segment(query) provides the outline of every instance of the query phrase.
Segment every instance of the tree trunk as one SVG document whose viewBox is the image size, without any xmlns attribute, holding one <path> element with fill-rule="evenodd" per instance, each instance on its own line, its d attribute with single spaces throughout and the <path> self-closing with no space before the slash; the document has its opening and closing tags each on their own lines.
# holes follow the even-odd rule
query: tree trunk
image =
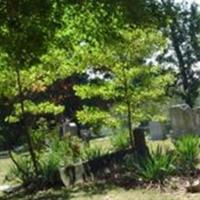
<svg viewBox="0 0 200 200">
<path fill-rule="evenodd" d="M 128 125 L 129 133 L 130 141 L 132 148 L 134 148 L 134 144 L 133 137 L 132 132 L 133 134 L 132 125 L 132 115 L 131 117 L 132 114 L 131 110 L 131 106 L 128 100 L 127 103 L 127 108 L 128 112 L 127 113 Z"/>
<path fill-rule="evenodd" d="M 144 132 L 144 128 L 143 130 L 140 126 L 139 128 L 134 129 L 133 133 L 134 139 L 134 143 L 136 154 L 139 157 L 145 157 L 149 156 L 149 150 L 147 145 L 146 144 L 145 136 Z"/>
<path fill-rule="evenodd" d="M 23 130 L 27 141 L 29 153 L 30 153 L 31 159 L 32 160 L 36 176 L 37 175 L 39 175 L 38 164 L 34 150 L 32 141 L 28 128 L 27 120 L 25 114 L 24 102 L 22 88 L 20 73 L 19 69 L 18 69 L 16 65 L 17 85 L 18 83 L 19 98 L 20 104 L 22 116 L 22 120 L 23 128 L 24 128 Z"/>
<path fill-rule="evenodd" d="M 134 148 L 134 144 L 132 132 L 133 132 L 132 127 L 132 114 L 131 103 L 129 97 L 130 99 L 129 95 L 128 80 L 127 82 L 126 71 L 124 67 L 123 71 L 123 75 L 124 81 L 123 79 L 124 89 L 124 97 L 126 102 L 127 110 L 127 118 L 128 128 L 130 143 L 132 147 L 133 148 Z"/>
</svg>

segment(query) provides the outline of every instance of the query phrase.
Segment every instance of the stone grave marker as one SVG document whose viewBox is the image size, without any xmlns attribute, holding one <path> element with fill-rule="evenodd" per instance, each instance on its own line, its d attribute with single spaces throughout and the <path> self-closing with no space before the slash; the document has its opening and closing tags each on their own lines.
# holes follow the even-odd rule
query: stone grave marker
<svg viewBox="0 0 200 200">
<path fill-rule="evenodd" d="M 150 138 L 153 140 L 162 140 L 166 138 L 166 133 L 164 124 L 160 122 L 152 121 L 153 122 L 149 122 Z"/>
<path fill-rule="evenodd" d="M 67 119 L 66 118 L 62 124 L 61 123 L 60 132 L 60 136 L 62 137 L 67 134 L 74 135 L 78 135 L 78 128 L 76 124 L 77 123 L 71 122 Z"/>
</svg>

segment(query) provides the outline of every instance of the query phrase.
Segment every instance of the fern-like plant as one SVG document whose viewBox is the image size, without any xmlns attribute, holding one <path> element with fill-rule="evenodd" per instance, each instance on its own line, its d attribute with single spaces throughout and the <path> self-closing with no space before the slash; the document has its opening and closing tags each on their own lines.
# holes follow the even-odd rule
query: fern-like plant
<svg viewBox="0 0 200 200">
<path fill-rule="evenodd" d="M 122 150 L 127 149 L 130 145 L 130 139 L 128 133 L 119 133 L 115 134 L 115 135 L 111 137 L 111 144 L 115 150 Z"/>
<path fill-rule="evenodd" d="M 156 149 L 150 152 L 150 156 L 144 159 L 141 158 L 137 160 L 135 164 L 134 164 L 136 168 L 136 173 L 138 177 L 144 181 L 149 182 L 154 182 L 163 183 L 164 180 L 174 172 L 175 168 L 174 164 L 175 158 L 174 154 L 168 150 L 163 150 L 159 145 Z"/>
<path fill-rule="evenodd" d="M 200 149 L 199 147 L 200 143 L 199 137 L 195 135 L 190 134 L 181 137 L 174 141 L 174 144 L 177 157 L 178 168 L 182 171 L 189 170 L 193 170 L 195 169 L 197 164 L 198 164 Z"/>
</svg>

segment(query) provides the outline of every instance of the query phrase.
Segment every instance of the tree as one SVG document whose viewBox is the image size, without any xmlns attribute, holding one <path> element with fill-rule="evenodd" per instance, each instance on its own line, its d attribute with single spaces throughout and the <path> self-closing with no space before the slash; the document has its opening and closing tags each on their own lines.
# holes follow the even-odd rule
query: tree
<svg viewBox="0 0 200 200">
<path fill-rule="evenodd" d="M 151 29 L 144 30 L 140 29 L 127 27 L 120 27 L 119 31 L 118 40 L 108 44 L 99 42 L 98 48 L 94 48 L 89 51 L 87 46 L 82 48 L 86 50 L 83 55 L 85 66 L 85 70 L 92 70 L 94 76 L 96 71 L 101 72 L 96 77 L 87 84 L 83 85 L 77 85 L 75 88 L 77 95 L 86 100 L 91 99 L 100 98 L 106 101 L 110 101 L 108 108 L 85 106 L 83 110 L 79 111 L 77 115 L 80 121 L 86 124 L 98 123 L 111 125 L 116 123 L 117 116 L 126 114 L 126 120 L 129 132 L 131 144 L 134 146 L 134 142 L 132 136 L 133 128 L 133 124 L 135 125 L 139 122 L 150 119 L 155 115 L 155 108 L 153 113 L 152 108 L 155 103 L 161 101 L 163 96 L 165 95 L 165 87 L 172 78 L 167 74 L 160 74 L 159 68 L 155 66 L 150 66 L 146 64 L 146 59 L 152 56 L 155 51 L 158 51 L 164 43 L 162 36 Z"/>
<path fill-rule="evenodd" d="M 171 70 L 171 72 L 175 74 L 176 78 L 173 88 L 172 92 L 179 96 L 184 102 L 193 107 L 199 94 L 199 90 L 200 82 L 198 63 L 200 60 L 200 47 L 199 43 L 200 25 L 200 16 L 197 5 L 193 3 L 191 5 L 187 3 L 179 4 L 171 0 L 166 1 L 162 0 L 161 9 L 163 13 L 161 20 L 166 19 L 168 20 L 167 26 L 162 26 L 162 23 L 160 28 L 168 39 L 169 39 L 168 46 L 165 50 L 163 55 L 159 57 L 159 61 L 163 64 L 164 67 Z"/>
<path fill-rule="evenodd" d="M 48 101 L 42 102 L 35 102 L 31 100 L 30 94 L 33 92 L 40 92 L 45 90 L 47 85 L 51 84 L 53 80 L 49 75 L 48 69 L 46 69 L 40 65 L 41 61 L 40 57 L 47 51 L 48 47 L 49 39 L 53 37 L 57 28 L 59 25 L 58 20 L 62 15 L 62 3 L 53 0 L 49 1 L 24 1 L 9 0 L 5 1 L 1 1 L 0 6 L 0 57 L 4 64 L 0 66 L 1 68 L 0 81 L 1 89 L 0 93 L 2 98 L 6 96 L 13 109 L 11 115 L 7 117 L 7 121 L 14 122 L 21 121 L 23 128 L 23 132 L 27 140 L 28 147 L 35 171 L 37 176 L 39 172 L 37 160 L 33 145 L 31 136 L 29 132 L 30 118 L 28 119 L 28 113 L 36 114 L 41 113 L 46 113 L 48 112 L 56 114 L 62 112 L 63 108 L 55 105 Z"/>
<path fill-rule="evenodd" d="M 6 120 L 11 123 L 20 122 L 23 127 L 23 133 L 26 137 L 32 161 L 35 169 L 35 172 L 38 176 L 38 169 L 37 156 L 35 152 L 30 132 L 29 133 L 33 120 L 33 116 L 50 113 L 57 115 L 62 112 L 64 108 L 50 101 L 47 91 L 52 84 L 61 79 L 64 79 L 74 73 L 79 73 L 82 69 L 79 50 L 83 42 L 86 42 L 95 45 L 95 38 L 108 40 L 107 31 L 110 30 L 108 25 L 113 16 L 110 12 L 109 6 L 99 3 L 94 3 L 86 2 L 84 7 L 81 3 L 66 2 L 68 6 L 64 7 L 64 2 L 55 0 L 49 1 L 21 1 L 9 0 L 3 2 L 0 6 L 0 49 L 1 69 L 0 81 L 1 89 L 0 93 L 1 99 L 6 98 L 10 108 Z M 101 23 L 103 18 L 106 20 L 105 23 Z M 105 7 L 109 12 L 104 12 Z M 83 9 L 84 13 L 80 13 Z M 77 16 L 75 20 L 73 16 Z M 109 34 L 109 38 L 113 37 Z M 117 18 L 112 21 L 118 20 Z"/>
</svg>

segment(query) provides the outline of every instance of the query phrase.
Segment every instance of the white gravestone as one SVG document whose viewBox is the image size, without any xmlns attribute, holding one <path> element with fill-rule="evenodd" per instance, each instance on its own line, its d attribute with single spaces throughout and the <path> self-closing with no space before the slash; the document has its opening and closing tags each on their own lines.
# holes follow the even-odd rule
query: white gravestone
<svg viewBox="0 0 200 200">
<path fill-rule="evenodd" d="M 165 139 L 165 128 L 163 123 L 153 121 L 149 123 L 150 136 L 152 140 L 160 140 Z"/>
<path fill-rule="evenodd" d="M 66 120 L 61 126 L 60 131 L 60 136 L 62 137 L 69 134 L 72 135 L 77 136 L 78 134 L 78 128 L 76 124 L 77 123 L 71 122 L 70 122 Z"/>
</svg>

